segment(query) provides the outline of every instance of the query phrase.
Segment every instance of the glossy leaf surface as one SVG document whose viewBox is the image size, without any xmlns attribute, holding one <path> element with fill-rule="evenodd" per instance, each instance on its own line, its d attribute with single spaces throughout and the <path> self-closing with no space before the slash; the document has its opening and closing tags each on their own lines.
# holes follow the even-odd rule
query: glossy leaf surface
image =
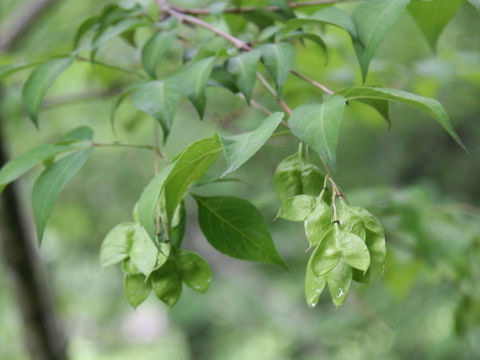
<svg viewBox="0 0 480 360">
<path fill-rule="evenodd" d="M 234 171 L 244 164 L 249 159 L 266 143 L 280 123 L 284 116 L 283 113 L 278 112 L 269 116 L 254 130 L 250 132 L 232 136 L 220 136 L 220 138 L 226 159 L 228 168 L 221 176 L 225 176 Z"/>
<path fill-rule="evenodd" d="M 327 99 L 324 103 L 318 104 L 308 104 L 300 106 L 294 110 L 289 120 L 289 124 L 293 134 L 312 148 L 327 162 L 332 171 L 336 171 L 336 153 L 345 104 L 345 97 L 336 95 Z"/>
<path fill-rule="evenodd" d="M 245 260 L 256 261 L 277 264 L 283 267 L 286 266 L 276 250 L 271 236 L 262 214 L 249 202 L 242 199 L 231 197 L 205 197 L 195 196 L 199 209 L 199 223 L 203 233 L 208 241 L 214 248 L 223 253 L 232 257 Z"/>
<path fill-rule="evenodd" d="M 63 188 L 88 160 L 92 152 L 92 147 L 84 150 L 78 151 L 59 160 L 49 167 L 39 176 L 34 185 L 32 191 L 32 202 L 35 220 L 37 228 L 38 241 L 41 243 L 45 227 L 56 199 Z"/>
</svg>

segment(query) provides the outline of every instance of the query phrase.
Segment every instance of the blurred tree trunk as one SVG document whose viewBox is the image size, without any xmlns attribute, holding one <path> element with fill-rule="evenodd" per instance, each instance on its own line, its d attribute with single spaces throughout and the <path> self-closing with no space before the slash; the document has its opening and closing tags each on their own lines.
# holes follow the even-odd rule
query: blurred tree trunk
<svg viewBox="0 0 480 360">
<path fill-rule="evenodd" d="M 10 184 L 4 191 L 0 197 L 0 221 L 2 250 L 14 290 L 18 306 L 22 314 L 24 326 L 25 342 L 33 360 L 63 360 L 67 358 L 66 351 L 66 339 L 55 314 L 52 297 L 41 261 L 35 239 L 31 230 L 31 222 L 24 209 L 15 184 Z M 36 20 L 52 5 L 59 1 L 55 0 L 39 0 L 34 2 L 27 1 L 19 16 L 13 16 L 11 22 L 3 30 L 4 35 L 0 38 L 0 52 L 10 50 L 16 46 L 23 35 L 29 31 Z M 2 130 L 4 126 L 5 119 L 0 112 L 0 167 L 8 161 L 7 145 Z M 0 102 L 2 97 L 2 91 L 0 87 Z"/>
</svg>

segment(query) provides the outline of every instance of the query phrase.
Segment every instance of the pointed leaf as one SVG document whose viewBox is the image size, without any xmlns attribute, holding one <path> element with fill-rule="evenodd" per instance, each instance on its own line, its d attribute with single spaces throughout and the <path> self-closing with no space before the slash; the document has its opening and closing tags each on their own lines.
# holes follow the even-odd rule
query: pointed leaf
<svg viewBox="0 0 480 360">
<path fill-rule="evenodd" d="M 125 289 L 125 293 L 128 303 L 135 309 L 142 303 L 146 300 L 150 293 L 152 288 L 150 282 L 142 275 L 126 275 L 124 285 Z"/>
<path fill-rule="evenodd" d="M 137 28 L 150 25 L 150 23 L 140 19 L 136 18 L 127 18 L 113 25 L 104 31 L 100 36 L 96 37 L 92 44 L 92 53 L 91 57 L 93 61 L 93 59 L 95 54 L 102 45 L 112 39 L 124 33 Z"/>
<path fill-rule="evenodd" d="M 370 257 L 369 252 L 366 245 L 362 239 L 358 236 L 352 233 L 345 231 L 338 230 L 338 225 L 335 227 L 337 246 L 342 252 L 343 258 L 345 262 L 354 268 L 364 271 L 366 271 L 370 264 Z"/>
<path fill-rule="evenodd" d="M 154 272 L 151 277 L 151 282 L 153 290 L 156 296 L 162 301 L 170 307 L 174 306 L 180 298 L 182 290 L 182 281 L 181 276 L 176 267 L 173 261 L 168 261 L 164 266 Z"/>
<path fill-rule="evenodd" d="M 100 262 L 103 267 L 110 266 L 128 258 L 132 244 L 134 234 L 136 230 L 136 224 L 132 222 L 126 222 L 117 225 L 111 229 L 103 241 L 100 250 Z"/>
<path fill-rule="evenodd" d="M 41 65 L 31 73 L 22 90 L 22 97 L 23 103 L 33 123 L 38 127 L 38 113 L 41 107 L 44 97 L 59 75 L 69 67 L 73 62 L 74 58 L 71 57 L 67 58 L 54 59 Z"/>
<path fill-rule="evenodd" d="M 354 87 L 341 90 L 338 93 L 350 100 L 379 99 L 400 102 L 414 107 L 433 117 L 462 148 L 467 151 L 465 146 L 462 141 L 458 136 L 452 126 L 448 115 L 443 106 L 436 100 L 396 89 L 392 89 L 376 87 L 361 86 L 359 87 Z"/>
<path fill-rule="evenodd" d="M 226 159 L 228 168 L 222 175 L 223 177 L 239 168 L 257 152 L 271 136 L 280 123 L 284 116 L 284 113 L 277 112 L 269 116 L 253 131 L 247 133 L 231 136 L 220 136 L 220 138 Z"/>
<path fill-rule="evenodd" d="M 322 9 L 307 17 L 300 18 L 296 18 L 288 21 L 285 25 L 282 31 L 284 33 L 288 33 L 303 26 L 308 25 L 322 25 L 326 24 L 336 26 L 348 32 L 352 37 L 356 37 L 356 30 L 355 25 L 349 13 L 344 10 L 340 9 L 336 7 L 327 7 Z"/>
<path fill-rule="evenodd" d="M 367 75 L 370 62 L 378 48 L 390 29 L 404 11 L 410 0 L 371 0 L 360 4 L 354 10 L 352 14 L 352 18 L 355 24 L 357 36 L 352 38 L 354 46 L 361 69 L 364 82 Z"/>
<path fill-rule="evenodd" d="M 315 197 L 308 195 L 297 195 L 290 198 L 283 203 L 278 213 L 278 217 L 288 220 L 293 221 L 304 221 L 314 210 L 316 206 L 318 201 Z"/>
<path fill-rule="evenodd" d="M 312 247 L 317 245 L 322 242 L 325 236 L 331 232 L 333 225 L 332 218 L 333 220 L 333 212 L 332 208 L 322 201 L 317 201 L 317 204 L 313 212 L 308 215 L 304 223 L 306 235 L 309 242 Z"/>
<path fill-rule="evenodd" d="M 86 126 L 80 126 L 78 127 L 73 129 L 63 136 L 56 144 L 57 145 L 67 145 L 87 140 L 91 141 L 93 139 L 93 135 L 94 135 L 93 131 L 90 127 Z"/>
<path fill-rule="evenodd" d="M 310 266 L 312 271 L 315 275 L 319 277 L 329 273 L 338 263 L 342 257 L 341 251 L 337 248 L 336 239 L 336 233 L 334 229 L 330 229 L 322 239 L 312 255 L 311 263 Z"/>
<path fill-rule="evenodd" d="M 204 139 L 193 143 L 182 152 L 175 161 L 175 164 L 165 183 L 165 203 L 168 228 L 170 229 L 174 213 L 178 205 L 184 197 L 186 191 L 194 181 L 200 178 L 204 174 L 217 158 L 222 148 L 217 136 Z"/>
<path fill-rule="evenodd" d="M 157 207 L 160 195 L 164 187 L 167 178 L 173 168 L 174 164 L 170 164 L 158 173 L 145 188 L 142 193 L 138 202 L 138 216 L 139 222 L 147 232 L 151 239 L 156 242 L 155 220 L 158 213 L 158 207 Z"/>
<path fill-rule="evenodd" d="M 159 251 L 144 228 L 140 224 L 136 223 L 135 226 L 135 230 L 132 235 L 132 245 L 129 254 L 133 265 L 143 274 L 148 277 L 157 266 L 157 258 L 160 257 L 165 258 L 165 254 L 159 254 Z"/>
<path fill-rule="evenodd" d="M 315 275 L 312 271 L 311 266 L 311 262 L 313 257 L 313 253 L 309 260 L 306 268 L 305 283 L 305 296 L 307 304 L 311 307 L 315 307 L 322 292 L 326 284 L 326 278 L 323 276 L 319 277 Z"/>
<path fill-rule="evenodd" d="M 249 202 L 240 198 L 230 197 L 206 197 L 194 196 L 199 208 L 199 223 L 202 231 L 208 241 L 214 248 L 223 253 L 235 258 L 246 260 L 277 264 L 285 268 L 285 265 L 275 248 L 273 241 L 263 216 L 258 209 Z"/>
<path fill-rule="evenodd" d="M 283 42 L 272 44 L 267 44 L 260 47 L 262 55 L 262 61 L 273 80 L 276 85 L 278 95 L 280 95 L 284 84 L 293 65 L 295 57 L 295 49 L 289 43 Z"/>
<path fill-rule="evenodd" d="M 146 72 L 153 78 L 157 78 L 157 68 L 160 63 L 176 38 L 176 31 L 172 31 L 168 32 L 159 32 L 153 35 L 146 43 L 142 49 L 141 55 L 142 65 Z"/>
<path fill-rule="evenodd" d="M 360 101 L 373 108 L 387 121 L 389 129 L 391 126 L 391 122 L 389 106 L 389 101 L 381 99 L 363 99 L 365 100 L 360 100 Z"/>
<path fill-rule="evenodd" d="M 38 242 L 41 243 L 46 223 L 49 217 L 55 201 L 61 191 L 65 186 L 87 161 L 94 149 L 90 148 L 89 149 L 78 151 L 59 160 L 49 167 L 39 176 L 34 185 L 32 191 L 32 202 L 35 220 L 37 227 Z"/>
<path fill-rule="evenodd" d="M 0 170 L 0 194 L 10 182 L 14 181 L 23 175 L 35 166 L 57 155 L 74 149 L 74 147 L 67 145 L 40 145 L 13 159 L 6 163 Z"/>
<path fill-rule="evenodd" d="M 234 57 L 230 58 L 227 63 L 227 70 L 232 73 L 239 90 L 244 94 L 248 104 L 250 103 L 250 99 L 255 85 L 256 79 L 256 74 L 258 63 L 260 59 L 261 54 L 258 50 L 254 50 L 239 55 Z"/>
<path fill-rule="evenodd" d="M 316 165 L 308 163 L 302 158 L 300 153 L 296 153 L 286 158 L 277 166 L 274 177 L 275 190 L 282 204 L 292 197 L 296 195 L 304 194 L 316 196 L 321 192 L 323 185 L 324 175 Z"/>
<path fill-rule="evenodd" d="M 212 274 L 209 264 L 198 254 L 184 250 L 179 250 L 175 255 L 175 260 L 180 273 L 185 284 L 194 290 L 203 293 L 207 291 L 210 285 Z"/>
<path fill-rule="evenodd" d="M 110 120 L 111 126 L 114 132 L 115 132 L 115 115 L 118 108 L 127 97 L 133 92 L 137 89 L 144 84 L 144 81 L 136 81 L 128 86 L 116 99 L 112 105 L 111 109 L 110 110 Z"/>
<path fill-rule="evenodd" d="M 181 84 L 181 89 L 183 93 L 192 103 L 196 109 L 200 117 L 203 118 L 206 106 L 206 100 L 205 89 L 209 78 L 215 64 L 216 58 L 214 57 L 208 57 L 194 62 L 185 72 Z"/>
<path fill-rule="evenodd" d="M 408 6 L 408 10 L 417 23 L 428 42 L 432 50 L 435 52 L 438 39 L 446 26 L 453 17 L 464 0 L 432 0 L 428 1 L 418 0 L 412 0 Z"/>
<path fill-rule="evenodd" d="M 9 75 L 22 70 L 31 67 L 36 66 L 40 63 L 31 63 L 27 64 L 12 64 L 1 66 L 0 67 L 0 80 Z"/>
<path fill-rule="evenodd" d="M 83 21 L 79 27 L 77 29 L 73 42 L 73 49 L 77 48 L 83 36 L 96 25 L 99 23 L 100 17 L 98 16 L 92 16 Z"/>
<path fill-rule="evenodd" d="M 170 132 L 175 114 L 179 106 L 182 95 L 178 87 L 173 81 L 166 80 L 164 81 L 152 81 L 141 85 L 135 93 L 133 100 L 133 105 L 139 109 L 154 117 L 159 123 L 163 132 L 163 141 L 165 142 Z"/>
<path fill-rule="evenodd" d="M 344 260 L 340 260 L 336 267 L 326 275 L 327 282 L 333 303 L 337 307 L 341 306 L 345 300 L 350 290 L 352 277 L 352 269 Z"/>
<path fill-rule="evenodd" d="M 336 172 L 336 152 L 345 103 L 345 98 L 341 96 L 335 95 L 326 100 L 323 104 L 311 104 L 303 105 L 294 110 L 289 120 L 289 123 L 293 134 L 312 148 L 327 162 L 332 171 Z"/>
<path fill-rule="evenodd" d="M 325 63 L 329 62 L 328 61 L 328 51 L 327 46 L 323 39 L 318 35 L 313 33 L 308 33 L 297 31 L 299 32 L 293 32 L 287 35 L 283 36 L 280 37 L 281 40 L 298 38 L 302 40 L 306 39 L 318 45 L 323 51 L 325 55 Z"/>
</svg>

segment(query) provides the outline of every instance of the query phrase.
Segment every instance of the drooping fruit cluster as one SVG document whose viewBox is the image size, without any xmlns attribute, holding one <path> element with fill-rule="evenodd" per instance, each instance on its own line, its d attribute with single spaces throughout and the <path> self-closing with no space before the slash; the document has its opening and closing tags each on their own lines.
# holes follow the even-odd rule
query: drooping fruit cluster
<svg viewBox="0 0 480 360">
<path fill-rule="evenodd" d="M 304 222 L 306 234 L 312 253 L 308 261 L 305 278 L 305 293 L 307 304 L 315 307 L 323 290 L 327 284 L 333 301 L 337 307 L 342 305 L 350 290 L 352 279 L 359 282 L 367 283 L 379 276 L 383 271 L 383 266 L 386 254 L 385 237 L 382 225 L 373 215 L 363 208 L 348 205 L 343 195 L 329 175 L 324 176 L 318 167 L 304 159 L 300 148 L 299 152 L 284 159 L 278 166 L 275 173 L 275 188 L 282 204 L 277 217 L 292 221 Z"/>
</svg>

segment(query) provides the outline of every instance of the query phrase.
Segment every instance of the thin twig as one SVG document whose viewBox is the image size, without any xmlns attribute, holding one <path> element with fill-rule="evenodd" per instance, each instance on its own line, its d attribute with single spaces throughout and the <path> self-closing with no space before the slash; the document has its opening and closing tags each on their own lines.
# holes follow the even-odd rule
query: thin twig
<svg viewBox="0 0 480 360">
<path fill-rule="evenodd" d="M 272 88 L 268 82 L 263 76 L 263 75 L 258 72 L 257 71 L 256 76 L 265 88 L 271 93 L 282 108 L 289 116 L 293 113 L 291 109 L 278 95 L 276 91 Z"/>
<path fill-rule="evenodd" d="M 239 51 L 250 51 L 254 49 L 251 46 L 245 42 L 213 26 L 202 20 L 192 16 L 189 16 L 184 12 L 189 10 L 170 5 L 167 1 L 162 0 L 158 0 L 158 3 L 161 10 L 175 17 L 180 21 L 201 27 L 224 38 L 234 45 Z M 327 87 L 302 74 L 295 70 L 291 70 L 291 73 L 330 95 L 335 93 Z M 282 108 L 288 113 L 284 105 L 281 104 Z"/>
<path fill-rule="evenodd" d="M 334 92 L 330 89 L 324 85 L 321 84 L 311 79 L 295 70 L 291 70 L 290 72 L 294 75 L 306 81 L 314 86 L 318 88 L 327 94 L 332 95 Z"/>
</svg>

